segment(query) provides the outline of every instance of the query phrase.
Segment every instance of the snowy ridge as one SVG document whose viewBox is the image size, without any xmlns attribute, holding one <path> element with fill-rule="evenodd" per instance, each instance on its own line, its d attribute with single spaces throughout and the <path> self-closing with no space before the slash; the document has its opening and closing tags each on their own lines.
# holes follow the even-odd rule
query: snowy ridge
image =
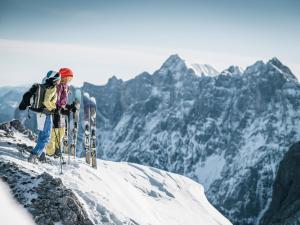
<svg viewBox="0 0 300 225">
<path fill-rule="evenodd" d="M 98 169 L 96 170 L 85 164 L 84 160 L 72 161 L 70 165 L 64 166 L 64 174 L 60 176 L 58 162 L 52 161 L 53 165 L 45 164 L 36 164 L 27 163 L 17 148 L 17 144 L 25 143 L 31 146 L 35 144 L 24 135 L 16 131 L 9 135 L 0 129 L 0 162 L 13 162 L 20 166 L 20 168 L 25 168 L 27 173 L 32 173 L 39 174 L 46 172 L 54 177 L 58 177 L 62 179 L 63 183 L 75 193 L 84 205 L 91 220 L 96 224 L 143 224 L 172 225 L 181 224 L 192 225 L 196 224 L 203 225 L 231 224 L 228 220 L 219 213 L 207 200 L 205 196 L 203 187 L 199 184 L 185 177 L 153 168 L 125 162 L 121 163 L 98 160 Z"/>
</svg>

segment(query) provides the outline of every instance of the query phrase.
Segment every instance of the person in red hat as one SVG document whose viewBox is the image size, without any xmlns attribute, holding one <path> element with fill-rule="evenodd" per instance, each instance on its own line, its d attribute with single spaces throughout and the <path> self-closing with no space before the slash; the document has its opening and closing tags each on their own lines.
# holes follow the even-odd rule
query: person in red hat
<svg viewBox="0 0 300 225">
<path fill-rule="evenodd" d="M 72 70 L 68 68 L 62 68 L 58 71 L 61 77 L 61 82 L 57 86 L 57 100 L 56 105 L 57 109 L 57 113 L 54 114 L 53 119 L 53 128 L 51 134 L 51 139 L 49 143 L 46 148 L 46 154 L 49 156 L 59 157 L 61 153 L 60 143 L 62 142 L 62 138 L 63 138 L 65 134 L 66 124 L 66 116 L 70 113 L 71 109 L 72 111 L 76 110 L 74 104 L 70 105 L 68 105 L 69 84 L 72 80 L 74 75 Z"/>
</svg>

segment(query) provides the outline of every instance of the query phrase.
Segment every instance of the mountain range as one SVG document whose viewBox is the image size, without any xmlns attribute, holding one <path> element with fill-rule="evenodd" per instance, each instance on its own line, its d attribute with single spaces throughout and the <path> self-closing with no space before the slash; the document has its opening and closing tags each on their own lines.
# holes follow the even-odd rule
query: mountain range
<svg viewBox="0 0 300 225">
<path fill-rule="evenodd" d="M 295 74 L 277 58 L 273 58 L 266 62 L 258 61 L 244 70 L 234 65 L 219 73 L 208 67 L 189 67 L 182 58 L 177 55 L 172 55 L 152 74 L 144 72 L 132 79 L 124 81 L 114 76 L 104 85 L 97 85 L 85 83 L 81 89 L 97 99 L 97 153 L 99 158 L 117 161 L 123 161 L 145 165 L 184 175 L 204 185 L 207 198 L 214 206 L 234 224 L 252 225 L 260 224 L 272 201 L 273 186 L 280 163 L 287 151 L 300 137 L 300 118 L 298 113 L 300 105 L 300 86 Z M 79 147 L 81 147 L 83 126 L 81 126 L 79 133 Z M 77 153 L 83 157 L 83 147 Z"/>
</svg>

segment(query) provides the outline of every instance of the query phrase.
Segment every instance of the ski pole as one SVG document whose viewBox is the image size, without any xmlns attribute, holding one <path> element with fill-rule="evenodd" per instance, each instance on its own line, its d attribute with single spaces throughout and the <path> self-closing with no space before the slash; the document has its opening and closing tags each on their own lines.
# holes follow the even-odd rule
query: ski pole
<svg viewBox="0 0 300 225">
<path fill-rule="evenodd" d="M 54 130 L 55 137 L 56 139 L 57 144 L 58 142 L 60 153 L 60 174 L 63 174 L 62 169 L 62 156 L 61 145 L 58 139 L 57 134 L 55 130 L 55 128 L 53 128 Z"/>
</svg>

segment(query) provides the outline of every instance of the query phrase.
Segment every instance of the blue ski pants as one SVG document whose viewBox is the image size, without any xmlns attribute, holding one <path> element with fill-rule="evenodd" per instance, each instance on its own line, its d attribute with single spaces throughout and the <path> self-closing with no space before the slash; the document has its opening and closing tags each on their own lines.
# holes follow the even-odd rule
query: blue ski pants
<svg viewBox="0 0 300 225">
<path fill-rule="evenodd" d="M 39 156 L 41 155 L 45 147 L 48 143 L 50 138 L 52 125 L 52 116 L 50 115 L 46 115 L 46 118 L 44 124 L 43 130 L 40 131 L 38 136 L 37 143 L 32 152 L 33 153 Z"/>
</svg>

